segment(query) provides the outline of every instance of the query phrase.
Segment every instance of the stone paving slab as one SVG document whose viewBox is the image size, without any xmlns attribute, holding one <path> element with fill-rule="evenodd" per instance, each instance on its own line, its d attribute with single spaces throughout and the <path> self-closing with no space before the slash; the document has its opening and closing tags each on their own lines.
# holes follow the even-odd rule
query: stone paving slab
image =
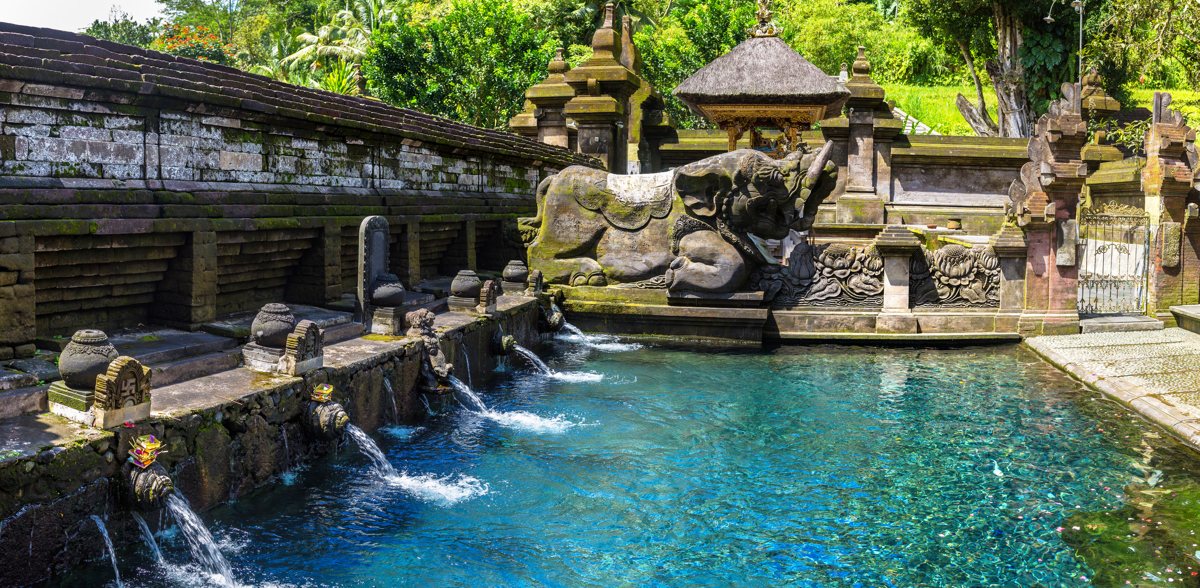
<svg viewBox="0 0 1200 588">
<path fill-rule="evenodd" d="M 112 435 L 105 431 L 84 426 L 51 413 L 41 413 L 0 420 L 0 462 L 35 454 L 43 447 L 52 446 L 62 447 L 76 441 L 90 441 Z"/>
<path fill-rule="evenodd" d="M 321 330 L 348 323 L 352 320 L 352 313 L 298 304 L 286 303 L 297 321 L 306 320 L 314 321 Z M 256 315 L 260 311 L 254 310 L 234 314 L 213 322 L 204 324 L 201 328 L 207 332 L 224 337 L 237 338 L 250 337 L 250 328 Z"/>
<path fill-rule="evenodd" d="M 1200 335 L 1178 328 L 1156 331 L 1128 332 L 1109 332 L 1062 336 L 1046 336 L 1027 339 L 1026 344 L 1052 363 L 1091 386 L 1127 405 L 1166 429 L 1195 450 L 1200 450 Z"/>
</svg>

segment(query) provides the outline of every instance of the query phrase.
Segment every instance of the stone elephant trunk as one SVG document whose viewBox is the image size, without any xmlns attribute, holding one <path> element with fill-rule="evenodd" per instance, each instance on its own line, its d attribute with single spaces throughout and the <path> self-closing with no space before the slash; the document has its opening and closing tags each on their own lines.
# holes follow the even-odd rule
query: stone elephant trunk
<svg viewBox="0 0 1200 588">
<path fill-rule="evenodd" d="M 833 143 L 829 142 L 817 153 L 796 152 L 779 161 L 752 149 L 721 154 L 659 174 L 621 176 L 583 167 L 571 167 L 541 183 L 538 190 L 538 216 L 520 220 L 522 233 L 528 241 L 530 266 L 543 272 L 547 283 L 575 286 L 617 286 L 717 293 L 734 292 L 743 285 L 754 266 L 778 263 L 766 249 L 765 239 L 783 239 L 791 229 L 805 230 L 813 225 L 819 205 L 836 184 L 836 167 L 829 160 Z"/>
</svg>

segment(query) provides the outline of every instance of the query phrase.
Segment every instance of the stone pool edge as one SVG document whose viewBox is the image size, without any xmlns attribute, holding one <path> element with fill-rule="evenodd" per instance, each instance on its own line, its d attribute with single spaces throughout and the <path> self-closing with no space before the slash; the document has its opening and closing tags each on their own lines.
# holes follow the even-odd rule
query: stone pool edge
<svg viewBox="0 0 1200 588">
<path fill-rule="evenodd" d="M 1050 364 L 1092 389 L 1102 393 L 1135 411 L 1166 431 L 1177 440 L 1192 450 L 1200 453 L 1200 420 L 1180 414 L 1174 408 L 1155 397 L 1156 391 L 1128 381 L 1122 376 L 1100 376 L 1091 372 L 1088 368 L 1070 360 L 1053 350 L 1036 338 L 1030 338 L 1022 342 L 1029 348 Z"/>
</svg>

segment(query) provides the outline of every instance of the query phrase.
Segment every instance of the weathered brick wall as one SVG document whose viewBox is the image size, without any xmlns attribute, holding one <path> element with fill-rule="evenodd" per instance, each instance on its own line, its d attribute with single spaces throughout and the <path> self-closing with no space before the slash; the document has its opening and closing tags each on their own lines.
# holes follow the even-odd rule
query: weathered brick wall
<svg viewBox="0 0 1200 588">
<path fill-rule="evenodd" d="M 421 278 L 479 263 L 504 263 L 478 251 L 500 249 L 501 223 L 533 212 L 536 184 L 547 175 L 571 164 L 598 165 L 595 160 L 507 133 L 480 129 L 363 99 L 292 86 L 232 69 L 62 32 L 0 23 L 0 358 L 31 352 L 34 335 L 64 335 L 82 327 L 116 328 L 148 322 L 192 329 L 225 313 L 253 309 L 272 299 L 320 305 L 351 291 L 357 256 L 357 226 L 366 215 L 382 214 L 393 224 L 392 270 L 410 285 Z M 473 232 L 482 225 L 485 240 Z"/>
</svg>

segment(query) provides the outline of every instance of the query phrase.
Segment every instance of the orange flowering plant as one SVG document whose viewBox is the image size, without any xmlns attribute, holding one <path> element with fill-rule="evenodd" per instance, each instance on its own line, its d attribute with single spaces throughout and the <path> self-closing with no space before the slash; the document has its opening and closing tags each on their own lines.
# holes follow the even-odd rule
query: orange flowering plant
<svg viewBox="0 0 1200 588">
<path fill-rule="evenodd" d="M 168 24 L 163 27 L 163 32 L 151 45 L 151 49 L 170 54 L 223 64 L 230 63 L 230 46 L 221 44 L 220 38 L 206 27 Z"/>
</svg>

